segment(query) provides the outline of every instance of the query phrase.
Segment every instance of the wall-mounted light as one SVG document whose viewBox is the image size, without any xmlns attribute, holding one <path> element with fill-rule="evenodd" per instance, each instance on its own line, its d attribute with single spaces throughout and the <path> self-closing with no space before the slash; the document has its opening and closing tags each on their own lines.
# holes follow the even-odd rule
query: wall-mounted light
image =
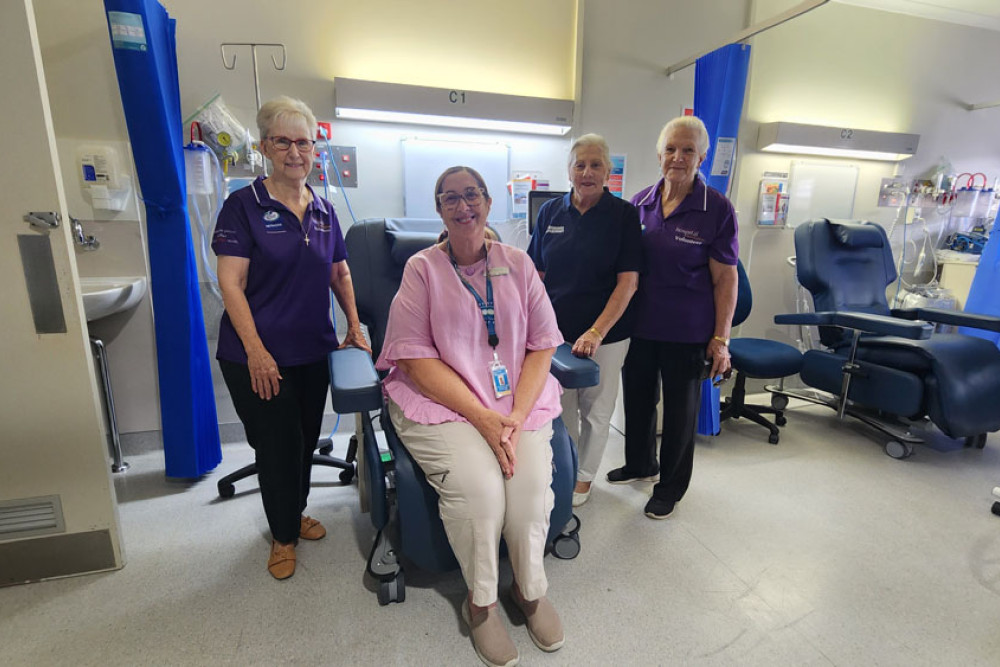
<svg viewBox="0 0 1000 667">
<path fill-rule="evenodd" d="M 760 125 L 758 137 L 758 147 L 760 151 L 890 161 L 902 160 L 915 155 L 919 141 L 919 135 L 810 125 L 782 122 L 773 122 Z"/>
<path fill-rule="evenodd" d="M 519 96 L 471 91 L 375 82 L 337 77 L 334 82 L 337 118 L 347 119 L 430 125 L 552 135 L 557 136 L 565 135 L 571 128 L 573 113 L 573 101 Z"/>
</svg>

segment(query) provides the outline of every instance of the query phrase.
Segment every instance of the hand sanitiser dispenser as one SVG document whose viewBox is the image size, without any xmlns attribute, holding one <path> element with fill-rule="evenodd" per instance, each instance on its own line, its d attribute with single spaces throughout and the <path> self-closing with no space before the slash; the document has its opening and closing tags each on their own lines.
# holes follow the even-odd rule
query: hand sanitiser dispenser
<svg viewBox="0 0 1000 667">
<path fill-rule="evenodd" d="M 94 144 L 80 147 L 77 153 L 77 163 L 79 179 L 85 198 L 89 199 L 93 208 L 110 211 L 121 211 L 125 209 L 131 189 L 131 179 L 122 172 L 117 151 L 111 146 Z"/>
</svg>

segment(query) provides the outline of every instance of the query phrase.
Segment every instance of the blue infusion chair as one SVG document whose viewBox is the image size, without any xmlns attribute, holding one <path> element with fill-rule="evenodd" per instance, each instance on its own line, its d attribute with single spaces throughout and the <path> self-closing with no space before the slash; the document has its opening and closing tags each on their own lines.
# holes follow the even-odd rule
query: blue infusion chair
<svg viewBox="0 0 1000 667">
<path fill-rule="evenodd" d="M 776 324 L 817 325 L 824 350 L 809 350 L 804 354 L 800 378 L 809 386 L 825 393 L 817 395 L 783 390 L 779 393 L 834 407 L 840 418 L 850 414 L 892 438 L 885 445 L 885 452 L 895 459 L 907 458 L 921 439 L 910 432 L 909 424 L 929 420 L 950 438 L 965 439 L 965 446 L 984 448 L 988 433 L 1000 430 L 1000 351 L 992 342 L 961 334 L 935 333 L 933 323 L 1000 331 L 1000 318 L 929 308 L 889 309 L 885 289 L 898 278 L 886 231 L 874 223 L 835 223 L 825 219 L 801 224 L 794 230 L 797 281 L 811 293 L 815 312 L 777 315 Z"/>
<path fill-rule="evenodd" d="M 786 396 L 772 393 L 770 406 L 745 403 L 747 379 L 781 379 L 798 373 L 802 364 L 802 354 L 797 348 L 782 342 L 759 338 L 733 337 L 730 342 L 731 365 L 736 374 L 732 394 L 721 404 L 720 421 L 745 418 L 767 428 L 769 432 L 769 443 L 778 445 L 780 434 L 778 427 L 786 425 L 784 413 L 788 400 Z M 738 296 L 732 324 L 733 328 L 743 323 L 751 312 L 753 299 L 750 282 L 742 262 L 738 260 Z M 774 422 L 769 421 L 764 414 L 774 414 Z"/>
<path fill-rule="evenodd" d="M 438 497 L 396 434 L 384 406 L 379 380 L 371 360 L 363 351 L 349 348 L 330 354 L 332 403 L 338 414 L 359 413 L 362 432 L 358 474 L 362 511 L 368 511 L 377 533 L 368 561 L 367 571 L 378 581 L 378 600 L 381 605 L 405 600 L 405 586 L 400 554 L 423 571 L 444 572 L 459 568 L 439 517 Z M 360 320 L 368 329 L 374 358 L 378 357 L 383 344 L 389 308 L 401 280 L 404 264 L 413 254 L 433 244 L 442 228 L 440 220 L 379 219 L 362 221 L 352 226 L 345 237 Z M 560 418 L 553 422 L 553 487 L 555 498 L 548 541 L 552 553 L 559 558 L 574 558 L 579 552 L 579 519 L 572 513 L 572 493 L 576 482 L 577 452 Z M 566 388 L 593 386 L 599 381 L 599 368 L 592 360 L 575 358 L 564 343 L 553 358 L 552 372 Z M 380 453 L 370 413 L 380 409 L 379 419 L 389 451 Z"/>
</svg>

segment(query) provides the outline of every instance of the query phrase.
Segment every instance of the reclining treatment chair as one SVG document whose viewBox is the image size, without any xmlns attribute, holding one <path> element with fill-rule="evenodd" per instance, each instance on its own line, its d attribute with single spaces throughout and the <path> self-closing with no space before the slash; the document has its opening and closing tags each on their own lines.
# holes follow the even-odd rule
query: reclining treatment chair
<svg viewBox="0 0 1000 667">
<path fill-rule="evenodd" d="M 812 294 L 815 312 L 775 316 L 776 324 L 818 325 L 823 349 L 806 351 L 800 375 L 805 384 L 834 396 L 825 399 L 789 391 L 781 393 L 832 406 L 841 418 L 848 413 L 893 438 L 885 444 L 885 452 L 894 458 L 907 458 L 920 438 L 911 434 L 906 422 L 929 420 L 949 437 L 965 440 L 965 446 L 985 447 L 987 434 L 1000 428 L 1000 350 L 990 341 L 958 334 L 934 334 L 931 322 L 1000 331 L 1000 318 L 928 308 L 890 310 L 886 298 L 886 288 L 898 277 L 886 232 L 874 223 L 844 224 L 821 220 L 802 224 L 795 229 L 796 267 L 798 282 Z"/>
<path fill-rule="evenodd" d="M 379 581 L 378 600 L 380 604 L 405 601 L 404 575 L 397 554 L 402 554 L 421 569 L 439 573 L 459 568 L 440 520 L 437 496 L 396 434 L 389 418 L 371 359 L 359 349 L 344 349 L 331 354 L 331 380 L 334 409 L 339 413 L 361 412 L 363 453 L 359 463 L 359 489 L 363 511 L 368 510 L 377 533 L 368 563 L 368 572 Z M 383 344 L 390 304 L 399 286 L 404 265 L 413 254 L 433 244 L 442 228 L 440 220 L 365 220 L 352 226 L 345 237 L 360 320 L 368 327 L 374 359 L 378 357 Z M 573 558 L 579 553 L 579 521 L 572 513 L 572 493 L 576 482 L 577 452 L 560 418 L 553 421 L 553 490 L 555 495 L 548 544 L 556 557 Z M 598 384 L 599 370 L 595 362 L 574 357 L 564 343 L 552 361 L 552 372 L 565 387 L 576 388 Z M 381 409 L 380 421 L 390 453 L 380 454 L 369 412 Z"/>
<path fill-rule="evenodd" d="M 759 338 L 737 337 L 730 341 L 730 352 L 732 368 L 736 373 L 735 381 L 731 396 L 726 398 L 721 407 L 720 420 L 745 418 L 767 428 L 769 432 L 769 443 L 778 445 L 780 435 L 778 427 L 785 425 L 786 419 L 783 413 L 788 401 L 786 396 L 779 394 L 771 394 L 771 407 L 745 403 L 747 378 L 760 379 L 781 379 L 798 373 L 802 364 L 802 354 L 793 346 L 777 341 Z M 750 282 L 742 262 L 738 260 L 738 300 L 732 323 L 733 328 L 743 323 L 752 310 L 752 292 Z M 773 423 L 766 418 L 765 414 L 775 414 Z"/>
</svg>

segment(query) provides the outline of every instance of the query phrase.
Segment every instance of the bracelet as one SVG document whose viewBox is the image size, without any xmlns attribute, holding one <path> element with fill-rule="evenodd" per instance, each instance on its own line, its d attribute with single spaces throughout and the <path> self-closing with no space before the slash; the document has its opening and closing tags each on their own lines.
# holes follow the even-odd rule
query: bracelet
<svg viewBox="0 0 1000 667">
<path fill-rule="evenodd" d="M 721 343 L 728 348 L 730 340 L 727 338 L 722 337 L 717 335 L 712 337 L 712 339 Z"/>
<path fill-rule="evenodd" d="M 599 341 L 603 341 L 603 336 L 600 332 L 600 331 L 595 328 L 597 327 L 590 327 L 592 328 L 588 329 L 587 333 L 593 333 L 598 337 Z"/>
</svg>

